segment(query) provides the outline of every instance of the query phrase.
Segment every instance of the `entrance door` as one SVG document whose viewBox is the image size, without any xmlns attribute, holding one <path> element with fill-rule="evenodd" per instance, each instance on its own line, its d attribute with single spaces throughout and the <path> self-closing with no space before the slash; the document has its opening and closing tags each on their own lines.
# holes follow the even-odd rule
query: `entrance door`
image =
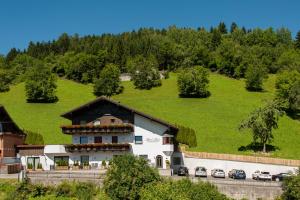
<svg viewBox="0 0 300 200">
<path fill-rule="evenodd" d="M 40 158 L 38 157 L 28 157 L 27 160 L 27 168 L 32 167 L 32 170 L 36 170 L 38 166 L 38 165 L 40 162 Z"/>
<path fill-rule="evenodd" d="M 157 155 L 159 156 L 156 156 L 156 167 L 158 168 L 162 168 L 163 166 L 162 160 L 163 160 L 162 156 L 161 155 Z"/>
</svg>

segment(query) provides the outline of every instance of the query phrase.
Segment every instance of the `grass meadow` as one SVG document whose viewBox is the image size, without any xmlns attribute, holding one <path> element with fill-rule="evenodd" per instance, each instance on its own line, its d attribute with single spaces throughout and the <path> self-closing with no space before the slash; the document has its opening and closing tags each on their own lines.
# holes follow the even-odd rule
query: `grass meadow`
<svg viewBox="0 0 300 200">
<path fill-rule="evenodd" d="M 244 81 L 233 79 L 217 74 L 210 74 L 210 84 L 209 89 L 212 95 L 206 99 L 186 98 L 179 98 L 176 81 L 176 74 L 171 74 L 169 79 L 163 81 L 163 86 L 149 90 L 139 90 L 135 89 L 131 82 L 122 82 L 125 88 L 123 93 L 112 98 L 124 104 L 175 124 L 179 124 L 190 127 L 195 129 L 197 133 L 197 140 L 198 146 L 190 150 L 220 153 L 241 154 L 252 155 L 253 151 L 239 151 L 239 147 L 249 145 L 253 139 L 251 135 L 248 131 L 238 132 L 238 124 L 252 111 L 256 108 L 264 104 L 264 102 L 273 98 L 275 90 L 274 85 L 276 77 L 272 74 L 264 84 L 265 91 L 261 92 L 249 92 L 245 89 Z M 41 133 L 43 134 L 45 142 L 49 144 L 53 144 L 57 143 L 62 144 L 71 142 L 71 138 L 61 133 L 59 126 L 71 122 L 60 117 L 61 114 L 90 100 L 95 98 L 92 93 L 93 85 L 83 85 L 67 80 L 58 80 L 58 95 L 59 101 L 54 104 L 30 104 L 26 103 L 24 88 L 24 84 L 20 84 L 12 87 L 10 91 L 6 93 L 0 93 L 0 104 L 3 104 L 18 125 L 22 128 Z M 275 139 L 272 144 L 278 149 L 270 153 L 270 156 L 296 159 L 300 159 L 300 121 L 294 120 L 284 115 L 279 122 L 279 129 L 274 131 Z"/>
</svg>

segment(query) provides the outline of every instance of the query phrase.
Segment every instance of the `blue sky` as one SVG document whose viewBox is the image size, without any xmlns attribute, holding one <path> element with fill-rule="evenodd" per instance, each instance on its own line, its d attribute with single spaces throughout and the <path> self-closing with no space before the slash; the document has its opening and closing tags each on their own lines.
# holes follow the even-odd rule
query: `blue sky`
<svg viewBox="0 0 300 200">
<path fill-rule="evenodd" d="M 300 0 L 208 0 L 109 0 L 33 0 L 0 0 L 0 54 L 5 54 L 13 47 L 23 49 L 28 45 L 29 41 L 47 41 L 57 38 L 61 33 L 65 32 L 69 34 L 79 33 L 81 35 L 90 34 L 113 33 L 118 33 L 135 29 L 142 27 L 149 27 L 162 28 L 174 25 L 181 27 L 192 27 L 196 28 L 202 26 L 207 28 L 217 25 L 220 21 L 224 21 L 229 26 L 233 20 L 239 25 L 249 28 L 258 27 L 265 28 L 271 26 L 275 28 L 284 26 L 290 29 L 294 36 L 300 28 Z"/>
</svg>

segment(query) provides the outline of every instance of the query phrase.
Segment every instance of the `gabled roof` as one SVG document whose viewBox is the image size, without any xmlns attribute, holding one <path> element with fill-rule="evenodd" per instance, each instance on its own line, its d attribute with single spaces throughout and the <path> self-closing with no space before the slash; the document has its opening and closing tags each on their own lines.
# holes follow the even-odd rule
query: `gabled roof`
<svg viewBox="0 0 300 200">
<path fill-rule="evenodd" d="M 13 134 L 25 135 L 13 120 L 10 116 L 6 110 L 3 105 L 0 104 L 0 122 L 4 123 L 11 124 L 11 126 L 15 131 L 14 130 Z"/>
<path fill-rule="evenodd" d="M 121 107 L 135 114 L 139 115 L 156 122 L 160 124 L 164 125 L 176 131 L 178 130 L 177 127 L 167 122 L 149 115 L 142 112 L 121 104 L 118 102 L 110 99 L 103 96 L 102 96 L 100 97 L 99 97 L 94 100 L 87 103 L 61 115 L 61 117 L 67 118 L 68 119 L 72 119 L 72 116 L 77 113 L 84 110 L 89 108 L 91 106 L 96 104 L 100 104 L 104 102 L 108 102 L 120 107 Z"/>
</svg>

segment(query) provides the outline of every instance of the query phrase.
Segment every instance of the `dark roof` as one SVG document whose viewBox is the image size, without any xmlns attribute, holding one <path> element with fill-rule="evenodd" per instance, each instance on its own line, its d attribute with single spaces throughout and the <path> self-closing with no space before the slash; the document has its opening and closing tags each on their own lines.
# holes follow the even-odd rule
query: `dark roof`
<svg viewBox="0 0 300 200">
<path fill-rule="evenodd" d="M 176 131 L 178 131 L 177 127 L 167 122 L 149 115 L 142 112 L 136 110 L 127 106 L 120 104 L 120 103 L 105 97 L 101 96 L 102 97 L 99 97 L 94 100 L 87 103 L 61 115 L 61 116 L 65 118 L 70 119 L 72 118 L 73 114 L 77 113 L 88 108 L 92 105 L 97 104 L 103 102 L 108 102 L 123 108 L 132 112 L 139 115 L 149 119 L 166 126 L 175 130 Z"/>
<path fill-rule="evenodd" d="M 22 131 L 21 130 L 13 120 L 10 116 L 6 110 L 3 105 L 0 104 L 0 122 L 1 122 L 8 125 L 5 126 L 7 126 L 11 129 L 12 127 L 14 135 L 15 134 L 24 135 L 26 134 Z"/>
</svg>

